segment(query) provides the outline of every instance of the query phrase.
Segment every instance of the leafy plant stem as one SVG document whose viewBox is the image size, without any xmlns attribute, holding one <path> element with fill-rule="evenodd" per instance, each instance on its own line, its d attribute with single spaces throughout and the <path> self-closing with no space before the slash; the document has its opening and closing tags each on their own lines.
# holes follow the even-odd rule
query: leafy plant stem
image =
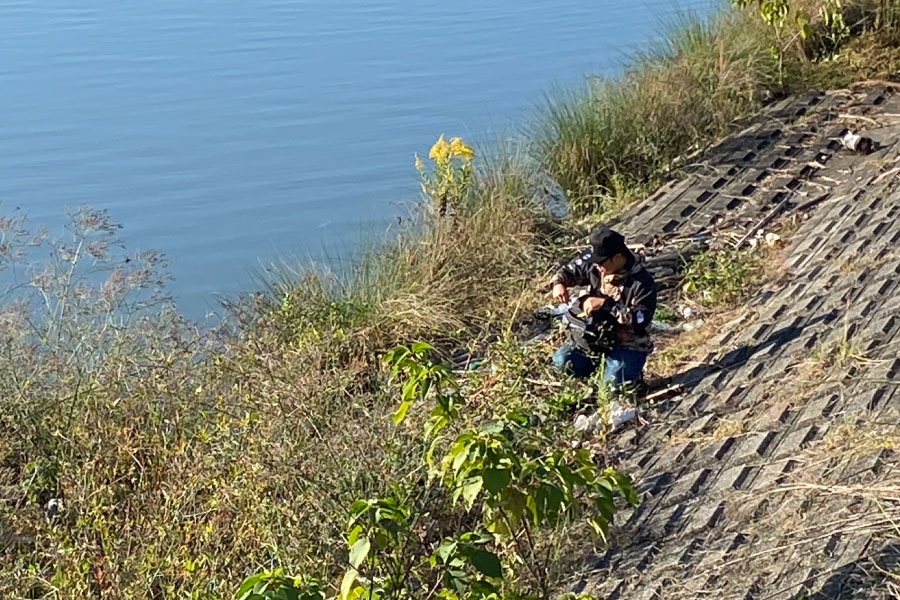
<svg viewBox="0 0 900 600">
<path fill-rule="evenodd" d="M 534 566 L 532 559 L 534 555 L 534 544 L 528 527 L 527 520 L 523 519 L 522 524 L 529 546 L 529 555 L 527 558 L 519 541 L 519 537 L 515 532 L 511 522 L 506 512 L 501 506 L 499 511 L 510 533 L 512 541 L 529 571 L 538 583 L 544 593 L 546 590 L 544 579 Z"/>
</svg>

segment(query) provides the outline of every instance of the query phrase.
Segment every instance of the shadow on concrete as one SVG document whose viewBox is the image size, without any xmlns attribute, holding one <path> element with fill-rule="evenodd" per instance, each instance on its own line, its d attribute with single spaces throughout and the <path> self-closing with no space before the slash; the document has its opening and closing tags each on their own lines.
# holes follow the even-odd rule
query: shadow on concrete
<svg viewBox="0 0 900 600">
<path fill-rule="evenodd" d="M 816 317 L 798 326 L 787 326 L 773 332 L 764 339 L 753 345 L 745 345 L 730 351 L 712 362 L 694 367 L 672 378 L 671 383 L 681 385 L 685 392 L 689 392 L 695 388 L 707 378 L 741 366 L 756 354 L 788 343 L 801 336 L 804 330 L 822 324 L 828 324 L 837 319 L 839 315 L 835 310 Z"/>
<path fill-rule="evenodd" d="M 848 564 L 830 574 L 817 591 L 815 586 L 807 586 L 807 589 L 791 596 L 789 600 L 857 600 L 873 598 L 893 598 L 886 585 L 891 582 L 900 587 L 897 571 L 900 566 L 900 543 L 895 542 L 885 545 L 878 553 Z"/>
</svg>

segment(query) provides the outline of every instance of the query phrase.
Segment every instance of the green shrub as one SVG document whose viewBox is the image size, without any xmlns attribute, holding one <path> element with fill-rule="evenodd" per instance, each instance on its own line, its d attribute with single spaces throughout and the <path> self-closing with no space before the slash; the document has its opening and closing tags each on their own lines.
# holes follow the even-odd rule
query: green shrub
<svg viewBox="0 0 900 600">
<path fill-rule="evenodd" d="M 425 452 L 417 457 L 428 477 L 411 486 L 397 483 L 389 496 L 357 500 L 351 505 L 346 537 L 346 567 L 337 597 L 341 600 L 423 598 L 483 600 L 547 600 L 558 583 L 553 568 L 559 557 L 546 546 L 556 531 L 583 520 L 604 542 L 615 513 L 617 494 L 635 506 L 638 497 L 628 477 L 612 469 L 599 469 L 588 451 L 562 448 L 540 421 L 521 412 L 505 415 L 480 423 L 480 414 L 468 415 L 461 387 L 447 369 L 430 361 L 431 346 L 422 343 L 393 349 L 384 359 L 394 379 L 400 383 L 400 406 L 393 419 L 400 426 L 414 408 L 435 400 L 424 426 Z M 294 583 L 278 574 L 273 578 L 266 574 L 248 578 L 238 592 L 260 600 L 294 597 L 320 598 L 320 587 L 315 587 L 311 596 L 307 578 Z"/>
<path fill-rule="evenodd" d="M 696 255 L 687 266 L 683 287 L 685 293 L 705 306 L 714 307 L 729 307 L 737 305 L 755 291 L 760 281 L 764 266 L 763 257 L 758 250 L 737 250 L 730 248 L 721 250 L 711 250 Z"/>
<path fill-rule="evenodd" d="M 658 322 L 671 325 L 676 323 L 678 319 L 677 314 L 670 306 L 660 303 L 654 315 L 654 320 L 658 321 Z"/>
</svg>

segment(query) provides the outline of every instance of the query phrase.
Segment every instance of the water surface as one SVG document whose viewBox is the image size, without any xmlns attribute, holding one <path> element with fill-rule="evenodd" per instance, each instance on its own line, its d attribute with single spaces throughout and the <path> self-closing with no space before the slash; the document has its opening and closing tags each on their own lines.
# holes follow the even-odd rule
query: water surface
<svg viewBox="0 0 900 600">
<path fill-rule="evenodd" d="M 197 318 L 216 306 L 216 295 L 248 288 L 249 270 L 286 254 L 318 258 L 326 247 L 333 256 L 351 256 L 360 233 L 381 231 L 417 192 L 412 153 L 425 153 L 439 133 L 482 142 L 513 130 L 553 86 L 575 85 L 589 74 L 614 74 L 629 51 L 658 33 L 660 19 L 674 12 L 672 2 L 609 0 L 525 0 L 489 3 L 467 0 L 444 3 L 376 0 L 286 0 L 114 2 L 107 0 L 22 0 L 0 2 L 0 200 L 3 210 L 21 206 L 32 223 L 61 228 L 66 206 L 85 204 L 109 210 L 132 249 L 153 248 L 164 252 L 172 262 L 173 292 L 187 315 Z M 681 7 L 709 9 L 710 0 L 682 1 Z"/>
</svg>

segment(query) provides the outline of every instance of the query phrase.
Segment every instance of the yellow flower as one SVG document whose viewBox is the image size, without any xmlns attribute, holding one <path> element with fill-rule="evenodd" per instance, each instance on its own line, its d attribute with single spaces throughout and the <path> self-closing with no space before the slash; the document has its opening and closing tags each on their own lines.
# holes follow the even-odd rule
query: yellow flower
<svg viewBox="0 0 900 600">
<path fill-rule="evenodd" d="M 438 162 L 446 160 L 450 153 L 450 146 L 444 139 L 443 133 L 437 142 L 432 147 L 429 153 L 429 158 Z"/>
<path fill-rule="evenodd" d="M 451 139 L 449 147 L 450 147 L 450 153 L 453 155 L 467 160 L 472 158 L 475 154 L 474 150 L 463 142 L 461 138 L 457 137 Z"/>
<path fill-rule="evenodd" d="M 424 163 L 417 153 L 415 155 L 415 166 L 416 170 L 421 172 L 425 170 L 425 166 Z"/>
</svg>

